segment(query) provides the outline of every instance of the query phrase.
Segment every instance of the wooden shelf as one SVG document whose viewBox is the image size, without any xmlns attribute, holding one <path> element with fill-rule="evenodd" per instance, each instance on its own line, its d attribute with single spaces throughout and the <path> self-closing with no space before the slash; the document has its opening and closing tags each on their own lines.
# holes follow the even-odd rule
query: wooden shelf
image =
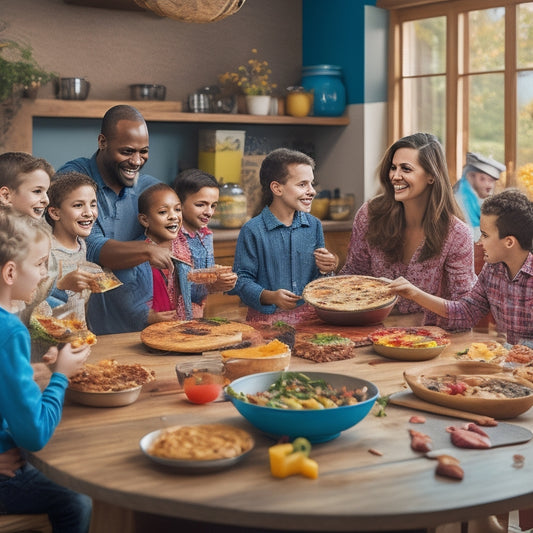
<svg viewBox="0 0 533 533">
<path fill-rule="evenodd" d="M 139 109 L 147 121 L 202 123 L 225 123 L 287 125 L 344 126 L 349 124 L 349 116 L 333 117 L 303 117 L 299 118 L 283 115 L 274 115 L 260 116 L 244 114 L 220 114 L 183 112 L 181 102 L 152 101 L 127 101 L 93 100 L 78 101 L 72 100 L 38 99 L 25 104 L 33 117 L 88 118 L 101 118 L 108 109 L 118 104 L 129 104 Z"/>
</svg>

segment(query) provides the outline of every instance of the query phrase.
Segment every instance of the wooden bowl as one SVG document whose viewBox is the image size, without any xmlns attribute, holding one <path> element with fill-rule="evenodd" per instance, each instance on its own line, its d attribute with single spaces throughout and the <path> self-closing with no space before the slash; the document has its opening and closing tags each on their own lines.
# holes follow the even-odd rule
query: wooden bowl
<svg viewBox="0 0 533 533">
<path fill-rule="evenodd" d="M 415 395 L 423 400 L 435 404 L 491 417 L 497 419 L 506 419 L 513 418 L 528 411 L 533 405 L 533 388 L 530 395 L 516 398 L 497 398 L 493 399 L 464 396 L 460 394 L 452 395 L 431 390 L 422 385 L 421 380 L 424 376 L 435 377 L 450 375 L 500 377 L 508 381 L 528 386 L 527 382 L 516 379 L 504 372 L 500 366 L 495 364 L 472 361 L 433 365 L 428 365 L 413 367 L 403 372 L 405 380 Z"/>
</svg>

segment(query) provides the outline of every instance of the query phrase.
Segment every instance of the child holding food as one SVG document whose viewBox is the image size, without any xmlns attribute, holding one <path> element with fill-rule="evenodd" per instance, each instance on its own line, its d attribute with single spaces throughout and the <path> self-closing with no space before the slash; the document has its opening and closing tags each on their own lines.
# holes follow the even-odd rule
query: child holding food
<svg viewBox="0 0 533 533">
<path fill-rule="evenodd" d="M 180 231 L 182 224 L 182 212 L 181 203 L 175 191 L 168 185 L 162 183 L 151 186 L 140 195 L 138 201 L 139 221 L 145 229 L 146 240 L 154 244 L 162 245 L 166 244 L 171 249 L 174 266 L 174 273 L 168 270 L 151 267 L 153 286 L 153 297 L 151 307 L 151 312 L 172 312 L 173 319 L 186 320 L 192 319 L 191 283 L 187 279 L 187 275 L 191 268 L 192 260 L 189 248 L 185 237 Z"/>
<path fill-rule="evenodd" d="M 70 292 L 81 293 L 84 303 L 88 301 L 90 294 L 89 290 L 91 281 L 96 279 L 96 274 L 79 268 L 82 263 L 86 262 L 86 247 L 85 238 L 89 235 L 98 215 L 96 194 L 97 184 L 87 175 L 72 171 L 54 177 L 48 192 L 49 205 L 45 214 L 46 219 L 52 228 L 52 244 L 48 267 L 48 274 L 56 281 L 47 300 L 51 307 L 66 303 Z"/>
<path fill-rule="evenodd" d="M 44 226 L 26 216 L 15 213 L 12 209 L 1 208 L 0 213 L 0 317 L 4 334 L 0 343 L 0 356 L 2 360 L 2 371 L 0 375 L 0 451 L 2 459 L 2 474 L 0 478 L 0 505 L 2 511 L 10 514 L 25 513 L 47 513 L 54 531 L 86 533 L 89 529 L 92 506 L 89 498 L 53 483 L 31 465 L 25 461 L 23 448 L 33 451 L 42 449 L 50 438 L 60 420 L 65 390 L 68 385 L 68 378 L 80 370 L 88 356 L 90 348 L 86 345 L 74 350 L 68 342 L 60 351 L 53 347 L 48 355 L 55 359 L 55 369 L 46 388 L 42 392 L 34 380 L 32 367 L 30 363 L 30 338 L 28 330 L 16 315 L 10 312 L 16 300 L 31 301 L 39 283 L 47 274 L 47 264 L 50 248 L 50 237 Z M 5 465 L 11 461 L 12 467 Z"/>
<path fill-rule="evenodd" d="M 315 160 L 300 152 L 281 148 L 272 152 L 264 159 L 260 170 L 263 210 L 242 227 L 238 237 L 233 268 L 238 277 L 235 289 L 230 293 L 237 294 L 249 308 L 246 320 L 258 322 L 274 322 L 280 320 L 293 325 L 305 318 L 315 316 L 314 309 L 303 302 L 301 295 L 304 288 L 308 283 L 322 275 L 333 273 L 338 265 L 338 257 L 326 250 L 322 226 L 319 220 L 310 214 L 311 205 L 316 192 L 313 186 Z"/>
<path fill-rule="evenodd" d="M 517 344 L 525 340 L 533 341 L 533 256 L 531 252 L 533 243 L 533 206 L 526 195 L 515 189 L 508 189 L 485 200 L 481 208 L 481 236 L 480 241 L 484 250 L 485 263 L 474 286 L 466 295 L 455 301 L 451 301 L 426 293 L 401 277 L 393 281 L 389 286 L 392 291 L 415 302 L 439 315 L 448 318 L 450 329 L 463 329 L 472 327 L 490 311 L 494 318 L 498 332 L 506 334 L 509 343 Z"/>
<path fill-rule="evenodd" d="M 174 188 L 181 202 L 183 221 L 181 232 L 185 237 L 191 254 L 194 268 L 201 269 L 215 266 L 213 239 L 213 233 L 207 226 L 215 211 L 219 196 L 219 185 L 213 175 L 195 168 L 182 171 L 177 177 L 174 183 Z M 202 318 L 208 293 L 230 291 L 235 285 L 237 277 L 230 269 L 222 268 L 217 273 L 216 281 L 207 284 L 193 283 L 191 289 L 192 306 L 194 318 Z"/>
</svg>

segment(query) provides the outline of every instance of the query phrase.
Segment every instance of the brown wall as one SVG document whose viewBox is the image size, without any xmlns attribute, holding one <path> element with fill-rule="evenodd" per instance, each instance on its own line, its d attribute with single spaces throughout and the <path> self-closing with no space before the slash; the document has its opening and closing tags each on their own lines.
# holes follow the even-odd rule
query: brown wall
<svg viewBox="0 0 533 533">
<path fill-rule="evenodd" d="M 260 58 L 270 61 L 274 79 L 282 89 L 299 81 L 301 68 L 302 42 L 301 0 L 247 0 L 238 13 L 218 22 L 206 24 L 193 24 L 160 17 L 148 11 L 107 9 L 66 4 L 61 0 L 0 0 L 0 23 L 7 24 L 7 28 L 0 33 L 0 37 L 15 39 L 32 45 L 36 59 L 43 68 L 53 71 L 64 77 L 80 76 L 88 78 L 91 83 L 90 99 L 129 99 L 129 83 L 159 83 L 167 86 L 167 100 L 184 101 L 188 94 L 203 86 L 216 83 L 218 74 L 235 68 L 249 58 L 253 47 L 258 49 Z M 39 97 L 53 97 L 53 88 L 51 84 L 39 92 Z"/>
</svg>

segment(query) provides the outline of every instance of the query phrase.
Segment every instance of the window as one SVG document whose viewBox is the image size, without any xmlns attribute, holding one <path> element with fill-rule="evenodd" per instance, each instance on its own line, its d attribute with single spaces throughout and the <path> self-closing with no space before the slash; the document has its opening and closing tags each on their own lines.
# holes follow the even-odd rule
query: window
<svg viewBox="0 0 533 533">
<path fill-rule="evenodd" d="M 402 7 L 402 0 L 381 0 L 376 5 L 391 8 L 391 58 L 389 76 L 390 141 L 417 131 L 428 131 L 437 135 L 445 147 L 452 181 L 460 177 L 467 151 L 475 151 L 505 163 L 508 171 L 507 185 L 515 185 L 515 169 L 533 163 L 533 2 L 514 0 L 452 0 L 445 2 L 421 2 L 417 7 Z"/>
</svg>

